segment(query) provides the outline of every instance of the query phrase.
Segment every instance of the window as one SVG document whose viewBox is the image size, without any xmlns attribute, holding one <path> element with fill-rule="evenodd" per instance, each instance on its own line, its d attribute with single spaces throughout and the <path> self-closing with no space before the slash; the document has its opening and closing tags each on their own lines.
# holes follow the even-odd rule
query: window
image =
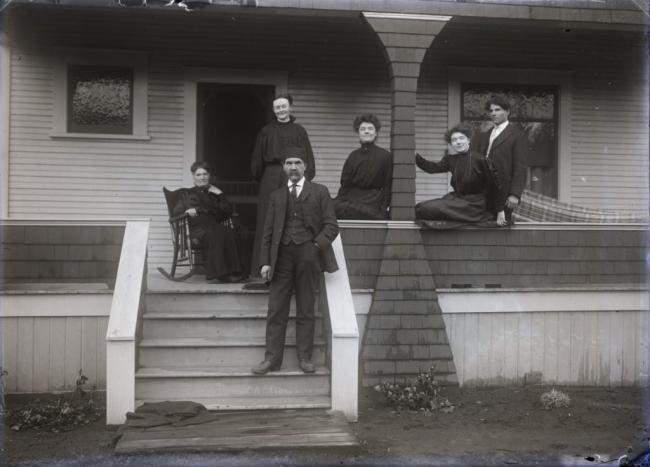
<svg viewBox="0 0 650 467">
<path fill-rule="evenodd" d="M 147 132 L 148 125 L 147 100 L 147 55 L 141 52 L 79 49 L 55 49 L 53 54 L 54 64 L 54 91 L 55 100 L 52 138 L 81 139 L 149 140 Z"/>
<path fill-rule="evenodd" d="M 133 125 L 133 69 L 124 67 L 105 67 L 70 65 L 68 69 L 67 117 L 67 132 L 75 133 L 131 134 Z"/>
<path fill-rule="evenodd" d="M 474 127 L 476 131 L 488 131 L 492 126 L 488 114 L 484 107 L 489 96 L 496 93 L 504 95 L 511 104 L 509 120 L 520 127 L 528 135 L 529 147 L 529 161 L 530 172 L 528 180 L 530 190 L 555 198 L 558 194 L 557 179 L 558 129 L 558 86 L 541 86 L 506 84 L 461 83 L 461 121 L 468 123 Z"/>
</svg>

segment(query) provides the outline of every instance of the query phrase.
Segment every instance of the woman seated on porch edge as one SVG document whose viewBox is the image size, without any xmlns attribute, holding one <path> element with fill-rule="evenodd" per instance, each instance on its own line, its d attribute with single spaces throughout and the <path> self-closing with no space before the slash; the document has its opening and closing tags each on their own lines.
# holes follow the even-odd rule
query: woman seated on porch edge
<svg viewBox="0 0 650 467">
<path fill-rule="evenodd" d="M 438 199 L 428 200 L 415 205 L 416 218 L 424 220 L 438 220 L 455 221 L 467 223 L 483 223 L 493 220 L 493 215 L 487 211 L 485 192 L 490 183 L 499 188 L 500 185 L 498 175 L 492 161 L 471 150 L 470 145 L 472 134 L 472 128 L 468 125 L 461 123 L 448 130 L 444 137 L 446 142 L 450 144 L 455 153 L 450 155 L 446 150 L 442 159 L 438 162 L 430 162 L 416 152 L 416 164 L 422 170 L 428 173 L 451 173 L 451 184 L 453 191 Z M 496 221 L 499 226 L 507 225 L 503 208 L 498 212 Z M 504 200 L 497 200 L 497 206 L 504 206 Z"/>
<path fill-rule="evenodd" d="M 230 218 L 233 211 L 232 206 L 220 189 L 209 183 L 210 176 L 209 165 L 205 162 L 194 162 L 190 169 L 194 179 L 195 187 L 184 189 L 181 193 L 178 202 L 174 208 L 174 214 L 178 215 L 184 212 L 189 215 L 190 235 L 192 242 L 200 242 L 205 249 L 204 254 L 204 260 L 207 280 L 213 282 L 236 282 L 241 280 L 241 266 L 233 229 L 221 223 Z"/>
<path fill-rule="evenodd" d="M 379 119 L 373 114 L 363 114 L 356 117 L 353 122 L 353 128 L 360 138 L 361 147 L 351 152 L 344 164 L 341 176 L 341 186 L 334 201 L 336 215 L 338 219 L 354 219 L 381 220 L 387 218 L 390 200 L 392 173 L 392 154 L 374 144 L 381 126 Z"/>
</svg>

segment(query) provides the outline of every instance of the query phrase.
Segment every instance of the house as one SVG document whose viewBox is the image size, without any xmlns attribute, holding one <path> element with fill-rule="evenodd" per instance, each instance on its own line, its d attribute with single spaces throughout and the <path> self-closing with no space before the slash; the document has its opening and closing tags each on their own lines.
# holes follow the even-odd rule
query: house
<svg viewBox="0 0 650 467">
<path fill-rule="evenodd" d="M 375 112 L 383 122 L 378 143 L 395 155 L 390 222 L 343 221 L 341 237 L 351 289 L 365 305 L 356 311 L 363 339 L 360 351 L 360 384 L 410 375 L 434 365 L 442 380 L 464 384 L 505 384 L 538 381 L 571 384 L 642 384 L 647 376 L 645 224 L 523 224 L 508 230 L 423 231 L 413 222 L 415 202 L 445 194 L 449 180 L 415 171 L 414 150 L 437 159 L 445 149 L 442 133 L 461 119 L 481 127 L 480 100 L 492 91 L 507 92 L 517 108 L 516 121 L 528 127 L 532 148 L 530 188 L 563 201 L 588 207 L 645 215 L 648 207 L 648 139 L 647 10 L 636 1 L 486 1 L 418 0 L 390 1 L 212 0 L 179 2 L 91 0 L 15 0 L 2 3 L 3 33 L 0 59 L 2 155 L 0 205 L 4 224 L 24 227 L 4 260 L 7 283 L 44 277 L 42 265 L 34 271 L 23 264 L 36 255 L 34 248 L 23 248 L 33 223 L 95 222 L 149 218 L 146 261 L 151 271 L 170 262 L 169 230 L 160 187 L 190 186 L 189 164 L 202 158 L 213 164 L 219 183 L 234 199 L 245 223 L 250 224 L 256 196 L 247 172 L 252 140 L 269 116 L 269 101 L 276 92 L 293 94 L 295 115 L 309 133 L 316 157 L 316 179 L 336 192 L 343 160 L 358 143 L 350 123 L 358 113 Z M 36 373 L 12 362 L 11 391 L 31 391 L 15 375 Z M 43 248 L 43 254 L 62 255 L 77 249 Z M 20 322 L 15 331 L 36 335 L 30 323 Z M 115 262 L 103 275 L 120 283 Z M 66 279 L 88 277 L 77 266 Z M 42 246 L 61 233 L 33 239 Z M 29 347 L 20 335 L 13 341 L 27 352 Z M 4 360 L 11 360 L 15 347 L 5 349 Z M 26 314 L 3 318 L 20 321 Z M 44 381 L 38 390 L 52 390 Z"/>
</svg>

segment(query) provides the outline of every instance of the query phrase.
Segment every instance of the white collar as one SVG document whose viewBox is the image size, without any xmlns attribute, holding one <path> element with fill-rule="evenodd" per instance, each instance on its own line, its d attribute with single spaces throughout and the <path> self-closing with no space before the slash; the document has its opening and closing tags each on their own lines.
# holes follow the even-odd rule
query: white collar
<svg viewBox="0 0 650 467">
<path fill-rule="evenodd" d="M 305 180 L 305 179 L 304 175 L 296 184 L 297 188 L 302 188 L 303 185 Z M 292 187 L 294 183 L 290 180 L 288 180 L 287 185 L 288 189 Z"/>
<path fill-rule="evenodd" d="M 496 125 L 494 126 L 494 130 L 498 131 L 499 132 L 503 131 L 507 126 L 509 123 L 509 121 L 507 119 L 506 121 L 501 123 L 502 124 Z"/>
</svg>

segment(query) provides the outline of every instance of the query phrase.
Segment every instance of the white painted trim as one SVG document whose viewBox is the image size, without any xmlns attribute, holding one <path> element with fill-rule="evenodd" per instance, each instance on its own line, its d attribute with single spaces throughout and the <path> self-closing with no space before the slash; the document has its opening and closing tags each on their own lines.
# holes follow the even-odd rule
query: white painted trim
<svg viewBox="0 0 650 467">
<path fill-rule="evenodd" d="M 144 222 L 128 222 L 126 226 L 122 246 L 110 314 L 110 318 L 107 333 L 107 340 L 131 340 L 135 339 L 136 330 L 144 277 L 145 277 L 146 250 L 149 232 L 149 221 Z"/>
<path fill-rule="evenodd" d="M 444 314 L 493 313 L 508 313 L 567 312 L 583 311 L 587 312 L 610 311 L 648 311 L 648 291 L 636 290 L 612 290 L 602 286 L 600 290 L 589 289 L 577 290 L 504 290 L 496 289 L 466 290 L 438 290 L 438 301 Z"/>
<path fill-rule="evenodd" d="M 50 137 L 55 138 L 82 139 L 122 139 L 149 140 L 148 129 L 148 53 L 139 51 L 126 51 L 105 49 L 69 48 L 53 48 L 49 50 L 53 62 L 54 78 L 54 120 Z M 133 67 L 133 126 L 131 135 L 92 134 L 86 133 L 67 133 L 67 67 L 71 64 L 81 65 L 126 66 Z"/>
<path fill-rule="evenodd" d="M 573 75 L 571 71 L 497 68 L 458 67 L 448 67 L 448 124 L 450 128 L 460 121 L 461 92 L 460 83 L 466 81 L 485 83 L 501 83 L 541 85 L 554 85 L 559 87 L 558 126 L 558 199 L 567 202 L 571 201 L 571 181 L 570 177 L 571 155 L 570 147 L 571 137 L 571 108 Z"/>
<path fill-rule="evenodd" d="M 196 142 L 197 124 L 196 120 L 197 108 L 197 83 L 251 84 L 275 86 L 275 94 L 286 94 L 288 90 L 288 71 L 271 71 L 252 69 L 228 69 L 185 67 L 184 72 L 184 145 L 183 168 L 183 184 L 189 187 L 193 183 L 189 168 L 197 159 L 197 146 Z"/>
<path fill-rule="evenodd" d="M 524 222 L 516 224 L 508 229 L 501 229 L 494 227 L 486 227 L 470 226 L 469 228 L 449 229 L 458 231 L 481 230 L 497 231 L 501 230 L 505 232 L 509 230 L 537 230 L 578 231 L 598 231 L 602 230 L 611 231 L 643 231 L 648 230 L 649 224 L 645 223 L 575 223 L 553 222 Z M 339 228 L 370 229 L 415 229 L 428 230 L 419 226 L 415 221 L 376 221 L 354 220 L 338 220 Z"/>
<path fill-rule="evenodd" d="M 140 217 L 126 218 L 120 218 L 118 219 L 110 217 L 102 218 L 103 217 L 93 218 L 89 218 L 82 216 L 77 217 L 71 216 L 65 219 L 48 218 L 48 216 L 44 216 L 37 219 L 30 218 L 18 219 L 14 218 L 8 219 L 0 219 L 0 225 L 23 226 L 125 226 L 127 222 L 149 222 L 149 219 Z"/>
<path fill-rule="evenodd" d="M 71 293 L 65 294 L 61 293 L 21 294 L 14 294 L 0 295 L 0 318 L 19 317 L 86 317 L 109 316 L 112 298 L 112 292 L 108 290 L 100 293 Z"/>
<path fill-rule="evenodd" d="M 514 225 L 511 230 L 545 230 L 568 231 L 644 231 L 648 229 L 648 224 L 644 223 L 573 223 L 551 222 L 523 222 Z"/>
<path fill-rule="evenodd" d="M 135 406 L 135 383 L 137 335 L 138 324 L 144 304 L 142 299 L 143 291 L 146 287 L 146 257 L 149 228 L 149 221 L 144 222 L 128 222 L 126 226 L 108 325 L 106 338 L 107 352 L 106 382 L 107 398 L 106 412 L 107 424 L 120 424 L 124 422 L 127 412 L 133 411 Z"/>
<path fill-rule="evenodd" d="M 369 314 L 370 308 L 372 303 L 373 289 L 368 290 L 363 292 L 355 290 L 352 291 L 352 297 L 354 304 L 355 315 L 365 315 Z"/>
<path fill-rule="evenodd" d="M 10 100 L 11 78 L 11 51 L 7 41 L 7 37 L 5 32 L 1 30 L 0 35 L 0 162 L 0 218 L 8 217 L 9 213 L 8 195 L 9 191 L 9 150 L 10 128 Z"/>
<path fill-rule="evenodd" d="M 320 299 L 327 307 L 330 320 L 331 334 L 331 398 L 332 409 L 343 412 L 349 421 L 357 421 L 358 415 L 358 370 L 359 334 L 353 299 L 350 287 L 345 258 L 340 235 L 338 235 L 332 244 L 339 270 L 333 273 L 325 273 L 323 282 L 326 295 Z"/>
<path fill-rule="evenodd" d="M 96 141 L 102 140 L 119 141 L 150 141 L 151 137 L 147 135 L 127 135 L 111 134 L 89 133 L 58 133 L 52 132 L 49 136 L 54 139 L 61 139 L 82 140 L 84 139 Z"/>
<path fill-rule="evenodd" d="M 452 16 L 422 14 L 393 13 L 385 12 L 366 12 L 362 12 L 364 17 L 369 18 L 392 19 L 416 20 L 435 21 L 446 22 L 450 20 Z"/>
<path fill-rule="evenodd" d="M 107 374 L 106 387 L 106 421 L 107 425 L 122 425 L 125 421 L 127 412 L 133 412 L 135 409 L 135 379 L 136 357 L 136 346 L 134 341 L 107 341 L 106 370 Z"/>
</svg>

